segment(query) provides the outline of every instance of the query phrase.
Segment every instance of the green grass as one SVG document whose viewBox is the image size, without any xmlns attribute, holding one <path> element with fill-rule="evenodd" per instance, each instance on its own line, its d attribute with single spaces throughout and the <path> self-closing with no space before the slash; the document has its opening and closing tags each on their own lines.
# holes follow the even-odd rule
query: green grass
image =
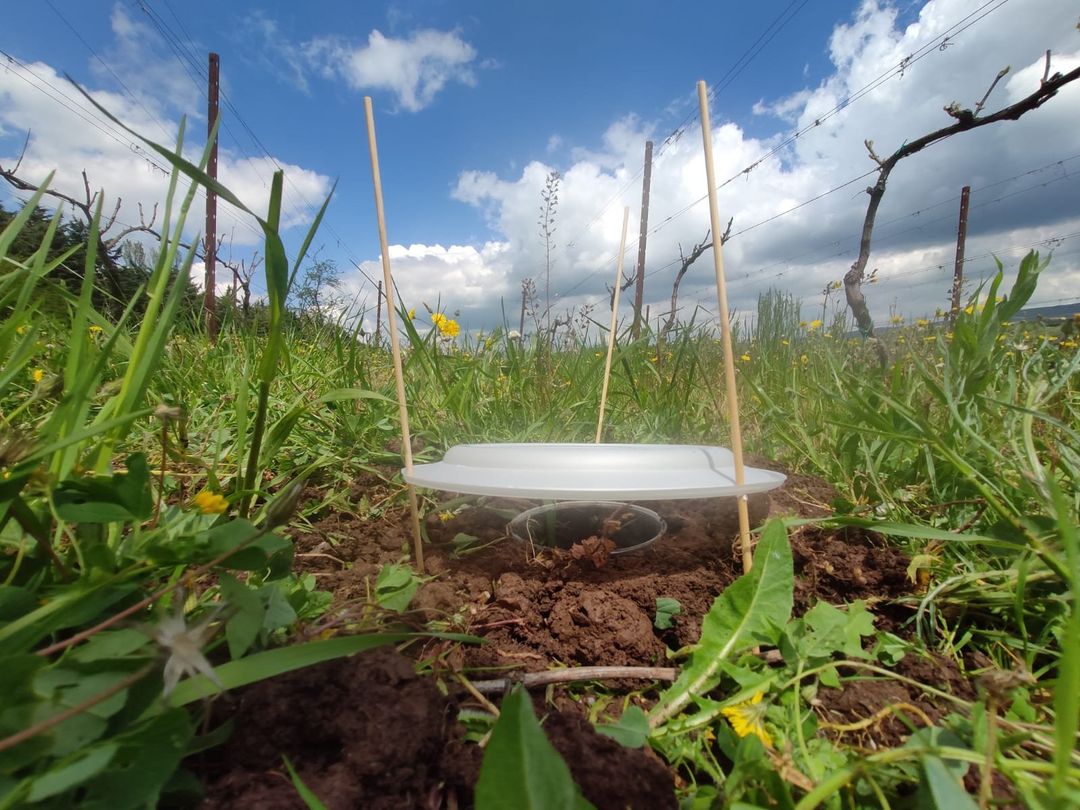
<svg viewBox="0 0 1080 810">
<path fill-rule="evenodd" d="M 0 685 L 14 702 L 0 717 L 0 807 L 25 800 L 159 799 L 186 746 L 196 746 L 193 717 L 161 700 L 160 659 L 195 670 L 200 662 L 124 628 L 101 626 L 120 612 L 196 635 L 207 621 L 225 626 L 212 643 L 259 678 L 257 656 L 313 605 L 310 587 L 288 573 L 292 544 L 273 529 L 295 519 L 295 480 L 317 486 L 324 503 L 341 500 L 360 475 L 401 466 L 390 353 L 360 337 L 350 312 L 331 322 L 296 317 L 283 306 L 294 270 L 284 258 L 273 212 L 260 223 L 267 237 L 269 305 L 249 322 L 233 313 L 215 343 L 179 310 L 192 254 L 179 247 L 190 196 L 165 212 L 165 238 L 146 290 L 146 317 L 109 321 L 92 307 L 94 252 L 89 249 L 78 296 L 50 286 L 49 233 L 33 256 L 15 258 L 7 253 L 25 217 L 17 217 L 0 236 L 0 653 L 8 661 Z M 975 701 L 960 701 L 938 729 L 868 758 L 820 734 L 809 704 L 815 688 L 876 668 L 886 674 L 898 641 L 867 626 L 859 605 L 794 620 L 760 616 L 764 634 L 786 650 L 784 668 L 771 671 L 747 652 L 756 642 L 730 633 L 732 607 L 717 600 L 717 620 L 701 646 L 724 651 L 725 660 L 694 664 L 703 682 L 726 689 L 731 699 L 713 704 L 691 690 L 672 697 L 651 731 L 654 746 L 681 768 L 701 801 L 719 788 L 728 800 L 809 806 L 888 806 L 912 784 L 941 806 L 956 799 L 952 771 L 984 762 L 987 734 L 995 739 L 994 765 L 1029 807 L 1067 807 L 1080 788 L 1076 675 L 1080 670 L 1077 526 L 1080 513 L 1080 358 L 1074 333 L 1010 322 L 1035 290 L 1044 260 L 1026 256 L 1011 290 L 1000 289 L 1001 275 L 953 322 L 900 324 L 884 337 L 891 360 L 885 369 L 865 341 L 849 334 L 843 318 L 805 320 L 792 298 L 775 291 L 761 297 L 754 329 L 736 329 L 739 394 L 746 449 L 828 480 L 840 494 L 827 525 L 875 528 L 905 548 L 927 580 L 906 645 L 952 657 L 978 650 L 997 671 Z M 444 342 L 425 316 L 410 321 L 403 307 L 406 385 L 420 462 L 438 459 L 450 445 L 470 441 L 590 441 L 596 431 L 605 341 L 511 339 L 503 329 Z M 728 443 L 721 348 L 710 325 L 687 324 L 666 336 L 618 334 L 605 425 L 606 441 Z M 793 767 L 813 780 L 813 789 L 780 779 L 754 734 L 738 739 L 723 717 L 754 705 L 777 746 L 790 745 Z M 790 592 L 791 576 L 770 571 L 731 594 Z M 202 489 L 225 495 L 224 514 L 201 512 L 191 500 Z M 122 787 L 114 769 L 139 763 L 153 779 Z M 44 293 L 67 302 L 67 315 L 40 315 Z M 157 147 L 181 172 L 207 182 L 200 169 Z M 14 734 L 44 724 L 29 742 L 9 743 Z M 102 709 L 63 714 L 98 696 Z M 871 638 L 871 658 L 845 640 Z M 212 571 L 217 585 L 191 588 L 194 580 Z M 382 628 L 373 602 L 371 631 Z"/>
</svg>

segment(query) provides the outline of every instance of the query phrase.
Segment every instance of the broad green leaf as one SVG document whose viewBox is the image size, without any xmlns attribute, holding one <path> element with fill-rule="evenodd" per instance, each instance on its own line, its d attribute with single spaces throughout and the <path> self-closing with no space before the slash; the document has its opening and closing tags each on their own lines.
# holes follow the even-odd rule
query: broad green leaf
<svg viewBox="0 0 1080 810">
<path fill-rule="evenodd" d="M 0 584 L 0 622 L 9 621 L 18 617 L 33 609 L 37 603 L 37 599 L 31 591 L 17 586 Z"/>
<path fill-rule="evenodd" d="M 975 810 L 976 805 L 959 780 L 938 756 L 926 755 L 921 760 L 925 788 L 933 807 L 939 810 Z"/>
<path fill-rule="evenodd" d="M 865 604 L 860 600 L 847 606 L 846 611 L 824 602 L 819 602 L 805 615 L 804 621 L 810 630 L 800 646 L 802 654 L 809 657 L 829 657 L 837 652 L 849 657 L 865 657 L 869 655 L 862 649 L 861 637 L 873 635 L 875 627 L 873 617 L 866 609 Z"/>
<path fill-rule="evenodd" d="M 405 611 L 420 585 L 420 580 L 408 566 L 392 564 L 383 566 L 376 578 L 375 592 L 376 600 L 381 607 L 397 612 Z"/>
<path fill-rule="evenodd" d="M 493 728 L 484 756 L 475 791 L 475 807 L 479 810 L 514 810 L 521 807 L 530 810 L 563 810 L 567 808 L 592 808 L 591 804 L 582 797 L 565 763 L 544 734 L 534 714 L 528 692 L 517 686 L 502 703 L 500 718 Z"/>
<path fill-rule="evenodd" d="M 270 566 L 275 557 L 290 556 L 292 551 L 292 543 L 287 538 L 274 534 L 264 534 L 252 543 L 248 541 L 262 531 L 246 519 L 238 518 L 211 528 L 205 535 L 208 541 L 206 556 L 208 560 L 215 558 L 229 550 L 246 543 L 248 544 L 227 558 L 222 564 L 225 567 L 239 570 L 260 571 Z"/>
<path fill-rule="evenodd" d="M 57 513 L 63 520 L 75 523 L 101 523 L 139 521 L 149 518 L 152 512 L 153 502 L 149 484 L 149 472 L 144 454 L 131 455 L 127 460 L 127 472 L 114 474 L 109 480 L 98 477 L 85 477 L 70 479 L 61 483 L 54 497 Z"/>
<path fill-rule="evenodd" d="M 263 625 L 265 610 L 263 603 L 256 592 L 223 571 L 219 576 L 221 592 L 230 607 L 235 611 L 226 623 L 225 632 L 231 658 L 236 661 L 248 650 L 255 641 Z"/>
<path fill-rule="evenodd" d="M 692 654 L 688 665 L 684 667 L 677 681 L 664 692 L 650 714 L 650 725 L 655 728 L 682 710 L 693 696 L 705 694 L 718 683 L 720 665 L 730 656 L 743 647 L 758 643 L 776 643 L 791 613 L 793 602 L 793 559 L 783 522 L 772 520 L 765 528 L 755 551 L 753 569 L 724 590 L 717 598 L 703 621 L 701 637 Z"/>
<path fill-rule="evenodd" d="M 227 691 L 298 669 L 378 647 L 421 637 L 433 637 L 468 643 L 482 643 L 481 639 L 467 635 L 448 633 L 398 633 L 394 634 L 372 634 L 342 637 L 279 648 L 254 654 L 216 667 L 215 672 Z M 201 675 L 181 682 L 171 695 L 170 704 L 181 706 L 219 692 L 218 687 Z"/>
<path fill-rule="evenodd" d="M 10 654 L 17 650 L 26 649 L 59 629 L 77 626 L 98 616 L 111 605 L 128 595 L 136 586 L 130 583 L 116 584 L 107 580 L 88 585 L 82 582 L 78 582 L 63 590 L 57 592 L 43 605 L 0 627 L 0 653 Z"/>
<path fill-rule="evenodd" d="M 262 628 L 266 631 L 273 631 L 291 625 L 297 618 L 297 613 L 288 600 L 287 593 L 277 584 L 270 584 L 260 589 L 259 594 L 265 601 L 265 611 Z"/>
<path fill-rule="evenodd" d="M 647 740 L 650 730 L 647 716 L 640 707 L 632 705 L 627 707 L 617 722 L 610 724 L 600 724 L 596 725 L 596 731 L 617 741 L 624 746 L 630 748 L 641 748 Z"/>
<path fill-rule="evenodd" d="M 111 739 L 121 745 L 110 767 L 87 784 L 85 796 L 78 806 L 82 810 L 118 810 L 157 806 L 160 792 L 177 768 L 194 734 L 191 718 L 184 709 L 171 709 L 152 716 Z"/>
<path fill-rule="evenodd" d="M 287 756 L 281 755 L 292 782 L 300 797 L 307 807 L 311 810 L 326 810 L 326 806 L 323 803 L 316 795 L 302 780 L 295 770 Z"/>
<path fill-rule="evenodd" d="M 117 753 L 118 747 L 115 743 L 107 742 L 83 752 L 80 752 L 61 764 L 55 766 L 31 782 L 28 798 L 31 803 L 57 795 L 90 779 L 107 767 Z"/>
<path fill-rule="evenodd" d="M 129 628 L 117 630 L 107 630 L 96 633 L 69 653 L 71 659 L 80 663 L 89 663 L 102 660 L 111 660 L 126 656 L 144 647 L 150 643 L 150 639 L 145 633 Z"/>
<path fill-rule="evenodd" d="M 668 597 L 657 597 L 656 602 L 654 624 L 655 628 L 661 630 L 665 630 L 671 628 L 673 624 L 673 617 L 682 613 L 682 607 L 678 600 Z"/>
</svg>

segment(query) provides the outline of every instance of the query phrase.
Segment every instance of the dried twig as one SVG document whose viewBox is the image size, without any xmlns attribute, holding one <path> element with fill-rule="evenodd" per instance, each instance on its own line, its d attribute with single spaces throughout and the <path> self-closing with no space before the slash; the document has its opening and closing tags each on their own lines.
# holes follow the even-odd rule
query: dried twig
<svg viewBox="0 0 1080 810">
<path fill-rule="evenodd" d="M 522 676 L 471 682 L 478 691 L 484 693 L 497 693 L 505 691 L 519 683 L 528 688 L 556 683 L 598 680 L 631 679 L 675 681 L 679 672 L 678 668 L 610 666 L 587 666 L 553 670 L 535 673 L 526 673 Z"/>
</svg>

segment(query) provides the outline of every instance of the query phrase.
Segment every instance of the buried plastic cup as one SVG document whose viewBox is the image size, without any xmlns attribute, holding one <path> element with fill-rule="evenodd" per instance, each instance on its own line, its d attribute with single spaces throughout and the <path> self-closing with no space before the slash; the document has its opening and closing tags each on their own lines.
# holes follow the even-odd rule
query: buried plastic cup
<svg viewBox="0 0 1080 810">
<path fill-rule="evenodd" d="M 609 538 L 615 544 L 614 555 L 641 550 L 662 537 L 667 528 L 664 520 L 655 512 L 640 506 L 610 501 L 577 501 L 542 505 L 523 512 L 510 522 L 508 528 L 510 536 L 533 545 L 567 550 L 576 544 L 593 537 Z"/>
</svg>

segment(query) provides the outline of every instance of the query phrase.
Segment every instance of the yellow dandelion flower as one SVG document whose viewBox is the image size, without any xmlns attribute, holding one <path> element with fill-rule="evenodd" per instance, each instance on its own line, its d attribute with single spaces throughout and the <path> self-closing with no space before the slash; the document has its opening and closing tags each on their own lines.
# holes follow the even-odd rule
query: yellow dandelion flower
<svg viewBox="0 0 1080 810">
<path fill-rule="evenodd" d="M 740 737 L 753 735 L 758 737 L 764 745 L 771 748 L 773 744 L 772 738 L 764 728 L 764 721 L 767 704 L 762 704 L 763 692 L 758 691 L 749 700 L 721 710 L 726 719 L 730 722 L 735 733 Z"/>
<path fill-rule="evenodd" d="M 918 319 L 916 322 L 916 326 L 919 328 L 927 328 L 930 324 L 929 320 L 925 319 Z"/>
<path fill-rule="evenodd" d="M 98 334 L 102 332 L 103 330 L 101 326 L 93 324 L 88 327 L 88 332 L 93 336 Z"/>
<path fill-rule="evenodd" d="M 1068 339 L 1063 341 L 1059 344 L 1061 348 L 1077 348 L 1078 344 L 1076 340 Z"/>
<path fill-rule="evenodd" d="M 38 368 L 31 371 L 31 376 L 34 382 L 37 383 L 41 382 L 44 378 L 45 374 L 44 370 Z"/>
<path fill-rule="evenodd" d="M 416 316 L 416 312 L 415 308 L 410 308 L 412 309 L 409 309 L 407 314 L 410 321 L 414 320 Z"/>
<path fill-rule="evenodd" d="M 26 334 L 28 328 L 24 325 L 19 325 L 21 326 L 16 327 L 16 334 L 20 336 Z"/>
<path fill-rule="evenodd" d="M 782 339 L 781 341 L 781 345 L 785 346 L 789 346 L 790 345 L 790 341 L 786 339 Z"/>
<path fill-rule="evenodd" d="M 442 522 L 447 522 L 454 518 L 454 513 L 447 510 L 445 510 L 438 513 L 438 519 Z"/>
<path fill-rule="evenodd" d="M 972 315 L 975 311 L 975 305 L 970 304 L 964 308 L 965 314 Z"/>
<path fill-rule="evenodd" d="M 823 321 L 819 319 L 813 319 L 806 327 L 811 331 L 815 331 L 823 326 Z"/>
<path fill-rule="evenodd" d="M 904 323 L 904 317 L 899 315 L 894 315 L 890 317 L 890 323 L 894 325 L 899 325 Z"/>
<path fill-rule="evenodd" d="M 439 334 L 445 337 L 454 338 L 460 333 L 460 326 L 457 321 L 447 318 L 443 318 L 438 326 Z"/>
<path fill-rule="evenodd" d="M 800 356 L 800 362 L 804 365 L 808 365 L 809 361 L 808 355 L 804 354 Z"/>
<path fill-rule="evenodd" d="M 745 353 L 741 355 L 740 360 L 743 362 L 750 362 L 751 360 L 751 356 L 747 353 Z"/>
<path fill-rule="evenodd" d="M 193 502 L 196 507 L 204 514 L 222 514 L 228 509 L 228 503 L 224 497 L 218 493 L 214 493 L 208 490 L 203 490 L 194 497 Z"/>
</svg>

